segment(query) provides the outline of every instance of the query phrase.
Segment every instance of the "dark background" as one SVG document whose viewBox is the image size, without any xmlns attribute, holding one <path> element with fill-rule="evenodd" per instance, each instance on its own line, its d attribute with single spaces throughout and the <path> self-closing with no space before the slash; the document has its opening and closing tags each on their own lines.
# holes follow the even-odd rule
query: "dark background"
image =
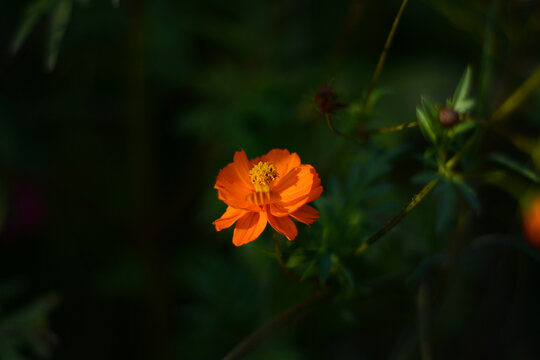
<svg viewBox="0 0 540 360">
<path fill-rule="evenodd" d="M 255 328 L 314 292 L 312 283 L 289 280 L 267 253 L 273 250 L 270 230 L 252 244 L 237 249 L 231 244 L 232 229 L 216 233 L 211 223 L 226 209 L 212 189 L 219 169 L 231 161 L 235 150 L 245 149 L 251 159 L 275 148 L 288 148 L 317 169 L 327 190 L 330 179 L 346 180 L 352 158 L 360 153 L 369 158 L 405 146 L 383 179 L 394 187 L 378 220 L 381 225 L 420 188 L 409 179 L 423 167 L 417 159 L 427 144 L 416 129 L 378 138 L 361 151 L 329 131 L 312 98 L 319 86 L 330 82 L 349 105 L 336 120 L 336 126 L 349 131 L 399 5 L 400 1 L 223 1 L 121 0 L 118 7 L 107 1 L 91 0 L 85 5 L 75 1 L 54 70 L 45 67 L 50 15 L 42 16 L 15 56 L 9 49 L 30 1 L 1 1 L 0 10 L 0 186 L 1 194 L 0 279 L 6 300 L 1 312 L 6 318 L 41 296 L 53 296 L 55 305 L 38 329 L 37 341 L 51 343 L 52 359 L 220 359 Z M 476 217 L 461 203 L 459 213 L 467 224 L 461 234 L 451 225 L 441 234 L 432 232 L 436 206 L 434 198 L 419 207 L 361 262 L 348 262 L 356 285 L 309 315 L 280 329 L 250 355 L 250 359 L 421 359 L 417 308 L 418 286 L 404 277 L 428 255 L 435 253 L 431 240 L 505 233 L 521 239 L 519 203 L 508 194 L 488 186 L 478 186 L 483 213 Z M 476 95 L 482 91 L 478 113 L 483 117 L 497 107 L 539 65 L 540 11 L 538 1 L 409 1 L 374 95 L 379 99 L 367 120 L 368 128 L 414 121 L 421 93 L 441 103 L 451 95 L 465 67 L 471 64 L 477 85 L 486 72 L 489 86 L 475 86 Z M 533 258 L 513 248 L 495 246 L 486 251 L 470 250 L 451 267 L 434 270 L 424 283 L 429 287 L 431 347 L 434 359 L 536 359 L 540 356 L 539 267 Z M 538 92 L 512 123 L 512 128 L 537 136 L 540 125 Z M 526 157 L 495 135 L 486 140 L 485 148 L 506 151 L 526 161 Z M 24 341 L 18 347 L 26 358 L 36 358 L 36 353 Z M 300 241 L 309 242 L 307 228 L 300 224 Z M 488 32 L 492 36 L 489 51 L 485 50 Z M 435 249 L 452 247 L 436 242 Z"/>
</svg>

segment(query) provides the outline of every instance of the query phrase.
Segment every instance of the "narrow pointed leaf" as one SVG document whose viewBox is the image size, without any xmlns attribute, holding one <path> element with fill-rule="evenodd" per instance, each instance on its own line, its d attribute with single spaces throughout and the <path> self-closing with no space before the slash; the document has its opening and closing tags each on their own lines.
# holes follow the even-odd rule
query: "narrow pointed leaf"
<svg viewBox="0 0 540 360">
<path fill-rule="evenodd" d="M 454 106 L 454 110 L 458 112 L 459 113 L 465 113 L 469 111 L 473 108 L 475 104 L 475 100 L 471 99 L 464 99 L 464 100 L 457 102 Z"/>
<path fill-rule="evenodd" d="M 314 274 L 316 270 L 316 261 L 314 260 L 310 262 L 310 263 L 306 269 L 303 273 L 300 280 L 302 281 L 308 278 Z"/>
<path fill-rule="evenodd" d="M 426 115 L 421 109 L 417 108 L 417 117 L 420 129 L 427 141 L 433 143 L 433 145 L 436 141 L 436 136 L 434 131 L 427 116 Z"/>
<path fill-rule="evenodd" d="M 485 247 L 495 245 L 502 245 L 512 247 L 522 252 L 527 255 L 533 260 L 539 264 L 540 264 L 540 252 L 533 247 L 522 239 L 517 238 L 508 236 L 494 234 L 492 235 L 486 235 L 476 239 L 472 241 L 469 247 L 463 250 Z"/>
<path fill-rule="evenodd" d="M 457 206 L 457 199 L 456 192 L 453 185 L 450 181 L 442 181 L 440 189 L 441 195 L 437 207 L 436 230 L 439 231 L 443 230 L 450 222 L 454 217 L 456 212 Z"/>
<path fill-rule="evenodd" d="M 454 182 L 454 183 L 461 194 L 462 196 L 467 202 L 475 212 L 478 215 L 480 212 L 480 205 L 478 199 L 474 190 L 462 181 L 456 181 L 458 182 Z"/>
<path fill-rule="evenodd" d="M 437 172 L 435 171 L 424 171 L 413 176 L 411 180 L 411 182 L 416 183 L 414 184 L 419 184 L 423 185 L 428 183 L 432 181 L 433 180 L 438 179 L 442 176 Z"/>
<path fill-rule="evenodd" d="M 448 129 L 447 133 L 449 137 L 449 138 L 453 138 L 460 134 L 468 131 L 475 128 L 477 125 L 477 123 L 472 121 L 464 121 L 460 122 L 452 128 Z"/>
<path fill-rule="evenodd" d="M 422 96 L 421 97 L 421 102 L 425 113 L 428 117 L 432 119 L 436 119 L 438 116 L 438 112 L 436 108 L 426 97 Z"/>
<path fill-rule="evenodd" d="M 465 100 L 469 92 L 472 80 L 472 71 L 469 65 L 465 71 L 455 91 L 453 96 L 452 103 L 454 107 L 461 102 Z"/>
<path fill-rule="evenodd" d="M 303 251 L 296 251 L 292 254 L 291 254 L 286 263 L 287 268 L 294 268 L 300 266 L 305 263 L 306 257 Z"/>
<path fill-rule="evenodd" d="M 329 273 L 332 265 L 332 259 L 330 254 L 328 253 L 323 253 L 319 255 L 318 259 L 320 276 L 322 284 L 323 283 L 325 283 L 328 278 Z"/>
<path fill-rule="evenodd" d="M 489 156 L 491 160 L 500 164 L 528 179 L 540 185 L 540 176 L 534 172 L 530 169 L 511 158 L 506 155 L 498 153 L 496 153 Z"/>
<path fill-rule="evenodd" d="M 12 40 L 10 48 L 10 52 L 14 55 L 17 53 L 22 45 L 37 23 L 40 17 L 52 9 L 59 0 L 36 0 L 30 4 L 27 8 L 24 16 L 22 21 L 17 30 Z"/>
<path fill-rule="evenodd" d="M 332 254 L 332 263 L 335 268 L 338 279 L 340 281 L 348 286 L 353 287 L 355 286 L 354 278 L 352 274 L 343 264 L 339 258 L 336 254 Z"/>
<path fill-rule="evenodd" d="M 58 55 L 63 37 L 70 19 L 72 4 L 72 0 L 61 0 L 54 10 L 51 21 L 51 27 L 47 52 L 46 65 L 47 70 L 52 71 L 55 67 Z"/>
</svg>

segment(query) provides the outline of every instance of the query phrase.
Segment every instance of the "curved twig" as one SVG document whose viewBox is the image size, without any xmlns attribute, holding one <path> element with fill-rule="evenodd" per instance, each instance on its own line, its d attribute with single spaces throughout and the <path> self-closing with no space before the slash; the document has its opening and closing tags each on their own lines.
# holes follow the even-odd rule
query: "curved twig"
<svg viewBox="0 0 540 360">
<path fill-rule="evenodd" d="M 293 306 L 281 313 L 271 320 L 257 329 L 231 350 L 222 360 L 236 360 L 241 359 L 250 354 L 256 346 L 272 333 L 278 330 L 287 324 L 312 310 L 315 305 L 327 299 L 331 294 L 330 290 L 324 289 L 318 292 L 313 296 Z"/>
</svg>

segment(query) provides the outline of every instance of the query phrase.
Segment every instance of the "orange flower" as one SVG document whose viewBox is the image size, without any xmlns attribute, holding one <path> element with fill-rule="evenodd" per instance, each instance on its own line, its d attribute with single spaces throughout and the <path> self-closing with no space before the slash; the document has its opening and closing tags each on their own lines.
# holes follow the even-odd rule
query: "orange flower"
<svg viewBox="0 0 540 360">
<path fill-rule="evenodd" d="M 523 223 L 525 235 L 529 242 L 540 250 L 540 196 L 539 194 L 527 208 L 524 214 L 523 219 Z"/>
<path fill-rule="evenodd" d="M 217 231 L 230 227 L 237 221 L 233 236 L 233 245 L 240 246 L 255 240 L 265 229 L 267 222 L 277 231 L 293 241 L 297 234 L 297 227 L 290 217 L 303 223 L 310 225 L 318 218 L 318 211 L 307 204 L 320 196 L 323 190 L 318 174 L 311 165 L 302 164 L 298 155 L 282 149 L 274 149 L 265 155 L 249 161 L 244 151 L 237 151 L 234 156 L 233 161 L 219 172 L 215 186 L 218 191 L 218 198 L 226 203 L 228 207 L 223 215 L 213 223 Z"/>
</svg>

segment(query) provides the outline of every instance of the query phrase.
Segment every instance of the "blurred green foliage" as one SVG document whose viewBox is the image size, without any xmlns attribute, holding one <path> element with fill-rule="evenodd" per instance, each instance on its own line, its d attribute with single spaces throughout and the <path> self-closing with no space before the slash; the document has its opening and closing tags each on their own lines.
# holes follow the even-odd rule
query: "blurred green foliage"
<svg viewBox="0 0 540 360">
<path fill-rule="evenodd" d="M 10 306 L 17 297 L 20 297 L 23 289 L 21 282 L 12 281 L 0 284 L 0 358 L 8 360 L 22 360 L 30 358 L 47 358 L 51 356 L 52 352 L 52 345 L 57 341 L 56 337 L 47 326 L 47 318 L 50 312 L 58 304 L 58 297 L 54 294 L 45 295 L 35 300 L 21 308 L 13 308 Z"/>
<path fill-rule="evenodd" d="M 364 113 L 362 100 L 400 2 L 336 1 L 123 1 L 27 0 L 0 4 L 0 39 L 5 50 L 0 65 L 0 278 L 2 285 L 21 278 L 30 285 L 23 292 L 13 293 L 7 285 L 0 288 L 0 359 L 213 359 L 223 357 L 257 328 L 321 291 L 331 294 L 316 306 L 267 333 L 250 351 L 248 359 L 536 359 L 540 354 L 537 336 L 540 330 L 539 252 L 522 238 L 521 209 L 527 198 L 538 191 L 539 170 L 533 159 L 538 150 L 540 93 L 535 85 L 540 59 L 540 4 L 533 0 L 449 0 L 409 1 L 400 22 L 384 68 Z M 216 175 L 240 148 L 252 159 L 274 148 L 287 148 L 318 169 L 325 191 L 314 204 L 321 218 L 310 227 L 299 224 L 299 237 L 293 242 L 276 238 L 289 276 L 277 264 L 272 232 L 269 228 L 253 243 L 236 249 L 231 243 L 232 229 L 216 233 L 211 224 L 225 209 L 213 189 Z M 313 100 L 316 90 L 328 83 L 348 106 L 331 115 L 335 128 L 362 141 L 360 145 L 331 132 Z M 437 186 L 389 232 L 356 255 L 352 254 L 404 208 L 422 186 L 437 180 Z M 460 115 L 454 128 L 441 125 L 440 111 L 447 107 Z M 378 134 L 377 129 L 415 122 L 419 126 Z M 63 301 L 52 311 L 58 295 Z M 498 125 L 488 123 L 494 115 Z"/>
</svg>

